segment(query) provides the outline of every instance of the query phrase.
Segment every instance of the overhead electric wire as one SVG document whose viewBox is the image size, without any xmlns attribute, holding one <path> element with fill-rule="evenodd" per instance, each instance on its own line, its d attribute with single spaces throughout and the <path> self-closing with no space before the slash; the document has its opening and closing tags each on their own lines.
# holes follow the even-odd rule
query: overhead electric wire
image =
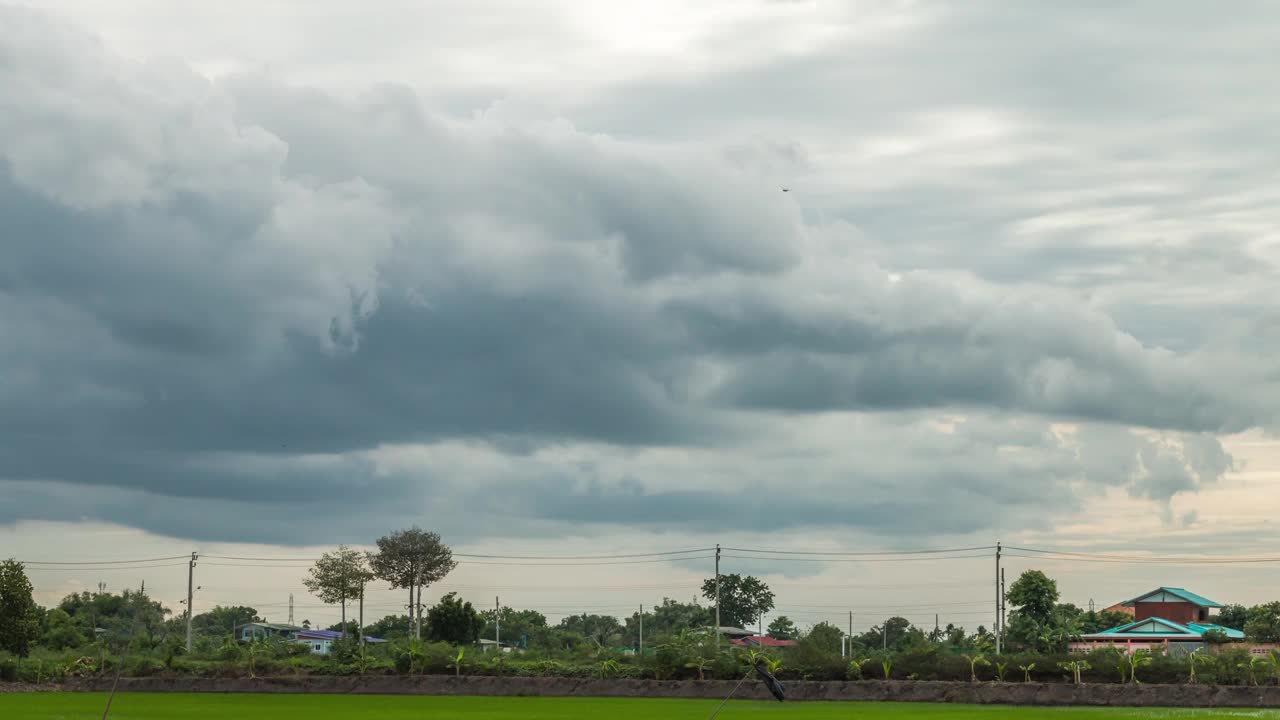
<svg viewBox="0 0 1280 720">
<path fill-rule="evenodd" d="M 124 560 L 95 560 L 73 561 L 53 561 L 21 560 L 17 561 L 25 565 L 102 565 L 140 564 L 169 561 L 174 560 L 188 560 L 190 555 L 181 555 L 168 557 L 159 558 Z"/>
<path fill-rule="evenodd" d="M 763 561 L 794 562 L 852 563 L 901 562 L 934 561 L 973 559 L 977 558 L 988 559 L 992 556 L 988 554 L 979 554 L 975 555 L 938 556 L 916 557 L 891 557 L 869 558 L 816 558 L 751 556 L 735 555 L 722 555 L 721 558 Z"/>
<path fill-rule="evenodd" d="M 996 550 L 995 544 L 988 546 L 976 546 L 957 548 L 908 550 L 890 551 L 859 551 L 855 552 L 833 551 L 774 550 L 730 547 L 721 548 L 726 551 L 760 553 L 775 555 L 837 556 L 888 556 L 938 554 L 969 552 L 983 550 Z"/>
<path fill-rule="evenodd" d="M 1136 556 L 1110 555 L 1103 553 L 1090 553 L 1010 546 L 1006 546 L 1005 550 L 1014 551 L 1007 556 L 1028 558 L 1032 556 L 1016 555 L 1017 552 L 1033 553 L 1037 557 L 1049 559 L 1138 564 L 1228 564 L 1271 563 L 1280 562 L 1280 557 L 1189 557 L 1167 556 Z"/>
</svg>

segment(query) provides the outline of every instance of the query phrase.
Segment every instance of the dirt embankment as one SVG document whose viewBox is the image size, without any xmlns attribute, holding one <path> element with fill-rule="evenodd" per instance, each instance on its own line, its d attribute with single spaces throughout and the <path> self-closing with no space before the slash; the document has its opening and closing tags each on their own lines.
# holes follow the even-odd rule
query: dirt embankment
<svg viewBox="0 0 1280 720">
<path fill-rule="evenodd" d="M 935 682 L 917 681 L 807 682 L 792 681 L 785 684 L 789 701 L 892 701 L 1059 706 L 1074 705 L 1160 706 L 1165 707 L 1280 707 L 1280 687 L 1181 685 L 1093 685 Z M 663 681 L 649 680 L 431 676 L 413 677 L 368 676 L 364 677 L 285 677 L 249 679 L 126 678 L 119 681 L 122 692 L 300 693 L 397 694 L 504 696 L 552 696 L 649 697 L 720 699 L 731 691 L 734 681 Z M 70 691 L 107 691 L 110 687 L 111 679 L 79 679 L 67 681 L 61 688 Z M 738 691 L 737 698 L 766 700 L 772 699 L 758 682 L 749 682 Z"/>
</svg>

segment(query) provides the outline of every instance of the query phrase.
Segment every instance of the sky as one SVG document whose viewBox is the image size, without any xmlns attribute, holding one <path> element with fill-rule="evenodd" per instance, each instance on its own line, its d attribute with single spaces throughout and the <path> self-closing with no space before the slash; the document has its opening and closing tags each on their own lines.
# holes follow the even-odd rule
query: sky
<svg viewBox="0 0 1280 720">
<path fill-rule="evenodd" d="M 200 561 L 195 608 L 250 603 L 280 621 L 292 592 L 300 616 L 331 623 L 338 616 L 301 588 L 307 558 L 414 524 L 437 531 L 461 554 L 583 557 L 728 547 L 838 553 L 1007 545 L 1141 558 L 1258 558 L 1275 546 L 1280 472 L 1280 302 L 1280 105 L 1271 96 L 1280 8 L 1241 0 L 1228 12 L 1199 2 L 1053 3 L 767 0 L 637 3 L 487 0 L 425 2 L 50 0 L 0 9 L 0 555 L 72 563 L 213 555 L 289 561 Z M 986 549 L 931 558 L 725 554 L 723 571 L 758 573 L 775 587 L 780 612 L 804 625 L 853 613 L 860 629 L 896 611 L 919 623 L 991 624 L 994 553 Z M 562 614 L 613 612 L 696 595 L 714 560 L 703 550 L 679 562 L 467 561 L 432 591 Z M 1006 573 L 1039 567 L 1058 579 L 1065 601 L 1109 605 L 1159 585 L 1184 586 L 1225 603 L 1277 598 L 1272 564 L 1094 562 L 1011 553 Z M 147 564 L 31 566 L 39 600 L 48 604 L 75 590 L 140 585 L 175 609 L 187 586 L 183 560 Z M 371 590 L 370 614 L 397 611 L 399 591 Z"/>
</svg>

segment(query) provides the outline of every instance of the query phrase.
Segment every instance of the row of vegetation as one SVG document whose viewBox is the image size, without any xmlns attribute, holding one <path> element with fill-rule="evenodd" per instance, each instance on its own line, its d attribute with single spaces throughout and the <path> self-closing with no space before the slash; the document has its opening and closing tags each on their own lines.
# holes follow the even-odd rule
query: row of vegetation
<svg viewBox="0 0 1280 720">
<path fill-rule="evenodd" d="M 344 547 L 323 556 L 304 581 L 324 601 L 343 605 L 344 621 L 327 629 L 345 630 L 352 639 L 337 642 L 328 656 L 313 656 L 306 645 L 279 639 L 246 643 L 234 640 L 234 627 L 264 620 L 254 607 L 218 607 L 192 617 L 193 648 L 186 649 L 186 621 L 138 590 L 72 594 L 49 610 L 36 605 L 21 562 L 0 562 L 0 679 L 37 682 L 95 675 L 233 677 L 375 674 L 469 674 L 544 677 L 620 677 L 673 679 L 737 678 L 746 664 L 767 663 L 784 679 L 838 680 L 899 679 L 991 681 L 1130 682 L 1245 684 L 1280 683 L 1280 654 L 1254 657 L 1240 647 L 1213 645 L 1189 657 L 1162 657 L 1144 651 L 1129 656 L 1109 648 L 1084 656 L 1065 653 L 1071 638 L 1128 622 L 1126 614 L 1088 612 L 1060 602 L 1056 583 L 1039 571 L 1027 571 L 1011 586 L 1006 600 L 1013 606 L 1002 655 L 994 655 L 995 636 L 981 625 L 972 633 L 953 625 L 923 629 L 898 616 L 851 638 L 835 625 L 821 622 L 803 631 L 782 615 L 767 627 L 770 637 L 798 642 L 760 656 L 755 650 L 731 646 L 708 629 L 714 622 L 713 607 L 667 599 L 641 616 L 575 615 L 552 624 L 537 610 L 508 608 L 482 612 L 452 593 L 427 609 L 419 601 L 424 587 L 444 577 L 453 567 L 452 554 L 437 536 L 414 528 L 378 539 L 378 553 L 365 554 Z M 774 607 L 774 595 L 765 582 L 753 577 L 729 574 L 720 576 L 721 624 L 749 628 Z M 387 616 L 365 626 L 346 620 L 345 604 L 362 599 L 366 585 L 378 578 L 410 592 L 417 614 Z M 1280 602 L 1248 608 L 1228 607 L 1215 619 L 1221 625 L 1243 629 L 1252 640 L 1280 641 Z M 517 644 L 515 652 L 483 654 L 475 644 L 480 637 L 494 638 L 499 622 L 504 640 Z M 702 590 L 707 601 L 715 599 L 715 581 L 709 578 Z M 361 633 L 390 641 L 360 646 Z M 642 652 L 637 652 L 641 622 L 647 638 Z"/>
</svg>

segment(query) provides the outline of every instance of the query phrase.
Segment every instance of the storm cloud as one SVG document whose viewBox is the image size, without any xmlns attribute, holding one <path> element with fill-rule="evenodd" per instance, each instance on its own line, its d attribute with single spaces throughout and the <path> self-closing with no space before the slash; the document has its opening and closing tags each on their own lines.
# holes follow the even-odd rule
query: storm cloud
<svg viewBox="0 0 1280 720">
<path fill-rule="evenodd" d="M 819 151 L 789 141 L 693 143 L 639 132 L 649 109 L 685 103 L 680 84 L 655 78 L 627 122 L 614 121 L 620 99 L 608 92 L 579 116 L 541 115 L 507 98 L 465 115 L 411 87 L 373 83 L 347 94 L 250 71 L 212 77 L 179 60 L 135 60 L 53 14 L 0 8 L 0 501 L 0 521 L 97 519 L 188 537 L 290 544 L 368 537 L 395 521 L 428 523 L 458 536 L 553 535 L 570 526 L 667 531 L 700 519 L 708 530 L 743 525 L 783 531 L 849 525 L 895 535 L 964 535 L 990 528 L 986 505 L 1069 514 L 1087 494 L 1111 488 L 1160 504 L 1218 481 L 1234 464 L 1216 435 L 1276 425 L 1280 383 L 1263 348 L 1196 341 L 1197 327 L 1136 331 L 1151 315 L 1127 284 L 1106 285 L 1110 262 L 1156 262 L 1167 278 L 1207 272 L 1264 279 L 1271 269 L 1244 240 L 1203 248 L 1080 243 L 1072 253 L 1048 242 L 1056 233 L 1097 227 L 1089 218 L 975 205 L 971 228 L 944 221 L 896 247 L 881 233 L 894 206 L 950 214 L 969 201 L 952 167 L 931 178 L 884 177 L 914 192 L 868 209 L 887 190 L 861 178 L 823 214 L 804 207 L 767 174 L 788 167 L 815 174 L 815 194 L 835 192 Z M 1007 100 L 1055 110 L 1065 96 L 1124 103 L 1125 93 L 1066 81 L 1054 95 L 1021 83 Z M 795 72 L 787 64 L 726 71 L 710 98 L 737 99 L 765 73 Z M 350 512 L 335 525 L 318 526 L 278 512 L 340 501 Z M 685 124 L 728 111 L 707 99 L 680 116 Z M 807 76 L 792 92 L 821 95 L 831 78 Z M 201 499 L 200 518 L 181 515 L 187 498 Z M 945 225 L 955 238 L 929 241 Z"/>
</svg>

